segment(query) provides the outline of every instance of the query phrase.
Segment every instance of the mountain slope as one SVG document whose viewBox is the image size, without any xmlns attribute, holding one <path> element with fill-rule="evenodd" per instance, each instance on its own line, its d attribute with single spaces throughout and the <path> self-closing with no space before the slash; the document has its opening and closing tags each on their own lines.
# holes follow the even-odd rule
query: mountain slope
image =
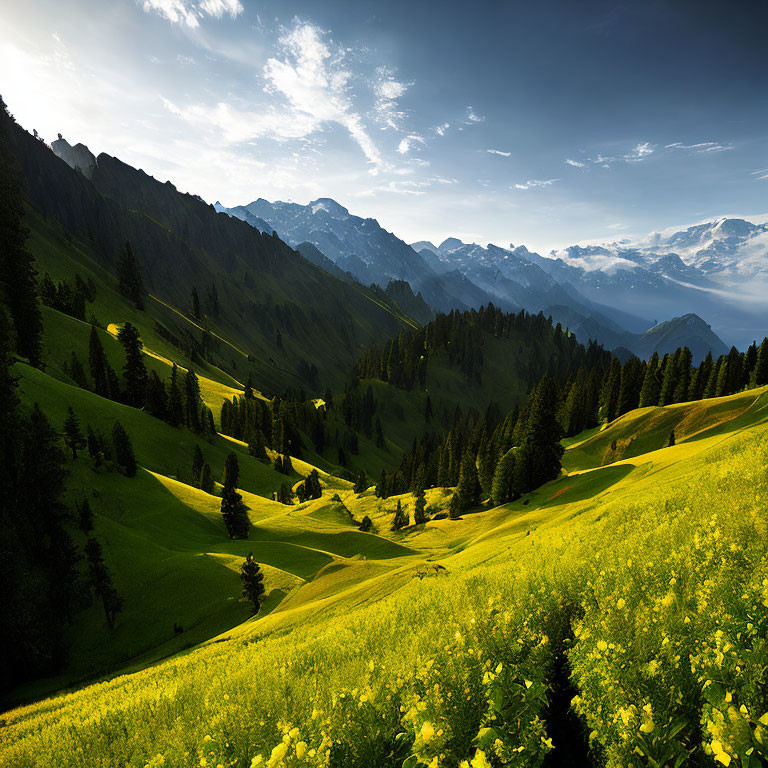
<svg viewBox="0 0 768 768">
<path fill-rule="evenodd" d="M 766 613 L 743 614 L 738 608 L 742 593 L 759 605 L 765 549 L 765 520 L 756 507 L 755 492 L 764 496 L 768 395 L 765 388 L 731 397 L 629 413 L 600 433 L 601 446 L 624 445 L 627 422 L 640 442 L 650 435 L 643 452 L 605 465 L 588 442 L 575 442 L 565 453 L 568 473 L 518 502 L 453 521 L 438 520 L 397 533 L 386 532 L 395 502 L 342 491 L 342 500 L 356 516 L 369 511 L 382 534 L 422 555 L 397 559 L 382 571 L 347 561 L 320 570 L 306 597 L 244 624 L 213 642 L 145 670 L 6 713 L 4 761 L 23 768 L 55 762 L 101 766 L 120 764 L 186 764 L 189 760 L 247 765 L 259 755 L 304 753 L 312 747 L 323 760 L 331 732 L 336 763 L 354 768 L 382 764 L 393 749 L 430 760 L 434 750 L 452 749 L 458 760 L 475 758 L 486 728 L 498 728 L 492 704 L 501 696 L 537 716 L 505 726 L 504 739 L 537 764 L 553 749 L 585 766 L 594 764 L 577 734 L 584 725 L 614 764 L 627 765 L 645 745 L 649 710 L 655 724 L 675 721 L 676 729 L 654 727 L 656 749 L 695 755 L 710 765 L 713 735 L 700 729 L 700 719 L 732 711 L 732 728 L 750 739 L 764 706 L 760 687 L 741 673 L 743 654 L 760 653 Z M 674 447 L 653 443 L 658 415 L 690 423 Z M 746 715 L 706 692 L 715 679 L 746 711 Z M 558 696 L 557 658 L 562 653 L 573 688 Z M 81 737 L 76 743 L 68 737 L 73 727 Z M 440 505 L 439 489 L 427 502 Z M 713 605 L 732 617 L 726 624 Z M 410 508 L 412 496 L 399 497 Z M 706 598 L 708 610 L 695 609 Z"/>
<path fill-rule="evenodd" d="M 399 310 L 362 286 L 339 280 L 314 266 L 276 237 L 262 234 L 248 224 L 218 213 L 195 196 L 178 193 L 170 183 L 162 184 L 114 158 L 101 154 L 87 178 L 69 167 L 41 143 L 14 124 L 10 130 L 30 205 L 47 224 L 59 226 L 59 236 L 72 242 L 103 270 L 115 275 L 119 253 L 129 239 L 141 266 L 146 287 L 156 299 L 188 317 L 192 289 L 198 291 L 205 317 L 196 321 L 198 341 L 208 343 L 207 356 L 236 379 L 244 382 L 252 371 L 266 389 L 281 390 L 288 386 L 310 386 L 299 372 L 316 366 L 321 387 L 341 383 L 350 364 L 365 345 L 391 335 L 412 322 Z M 216 337 L 226 337 L 230 343 L 223 345 Z M 105 322 L 121 321 L 119 317 L 108 317 Z"/>
</svg>

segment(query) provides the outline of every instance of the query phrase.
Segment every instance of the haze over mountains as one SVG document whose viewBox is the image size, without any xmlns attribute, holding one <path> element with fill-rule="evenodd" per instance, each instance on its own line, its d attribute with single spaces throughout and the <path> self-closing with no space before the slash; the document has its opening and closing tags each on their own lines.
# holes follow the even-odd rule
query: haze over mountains
<svg viewBox="0 0 768 768">
<path fill-rule="evenodd" d="M 480 306 L 491 301 L 505 310 L 543 311 L 568 327 L 581 339 L 596 338 L 610 348 L 624 348 L 641 355 L 668 351 L 665 345 L 656 348 L 653 343 L 668 336 L 674 345 L 688 344 L 698 360 L 710 349 L 719 355 L 731 343 L 743 348 L 766 332 L 768 301 L 756 288 L 768 280 L 768 226 L 739 219 L 722 219 L 670 233 L 657 233 L 636 244 L 626 241 L 602 245 L 574 246 L 543 256 L 524 247 L 468 244 L 451 237 L 437 246 L 426 240 L 409 245 L 381 227 L 376 220 L 357 217 L 333 199 L 319 198 L 306 205 L 259 199 L 245 206 L 227 208 L 216 202 L 216 209 L 244 220 L 263 231 L 274 232 L 299 250 L 307 242 L 344 272 L 366 284 L 405 280 L 432 308 L 442 311 Z M 664 329 L 644 335 L 661 323 Z"/>
<path fill-rule="evenodd" d="M 276 234 L 310 262 L 337 276 L 383 287 L 411 317 L 425 323 L 434 311 L 467 310 L 492 303 L 507 311 L 545 312 L 585 342 L 593 337 L 609 348 L 647 357 L 654 352 L 663 354 L 686 344 L 698 362 L 710 351 L 719 356 L 732 344 L 743 348 L 766 332 L 765 301 L 753 289 L 768 279 L 768 226 L 739 219 L 724 219 L 672 233 L 657 233 L 636 244 L 625 241 L 606 245 L 572 246 L 544 257 L 521 246 L 506 248 L 465 243 L 452 237 L 437 246 L 426 240 L 409 245 L 380 226 L 375 219 L 359 217 L 331 198 L 318 198 L 307 205 L 258 199 L 248 205 L 226 208 L 217 202 L 214 209 L 242 220 L 263 233 Z M 98 161 L 86 146 L 59 139 L 50 146 L 68 164 L 92 178 Z M 752 289 L 750 300 L 734 306 L 734 296 L 747 285 Z"/>
</svg>

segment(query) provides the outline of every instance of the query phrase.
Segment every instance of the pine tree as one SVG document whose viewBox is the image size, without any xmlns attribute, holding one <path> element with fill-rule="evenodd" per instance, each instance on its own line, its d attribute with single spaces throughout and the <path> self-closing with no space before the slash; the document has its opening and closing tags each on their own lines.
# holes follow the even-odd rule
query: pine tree
<svg viewBox="0 0 768 768">
<path fill-rule="evenodd" d="M 95 538 L 89 538 L 86 544 L 85 549 L 90 580 L 97 597 L 101 600 L 109 628 L 114 629 L 116 617 L 123 609 L 123 601 L 113 583 L 111 575 L 104 562 L 101 545 Z"/>
<path fill-rule="evenodd" d="M 87 446 L 86 441 L 81 430 L 79 422 L 71 406 L 70 405 L 63 427 L 64 441 L 67 446 L 72 452 L 72 456 L 73 460 L 77 459 L 77 451 Z"/>
<path fill-rule="evenodd" d="M 248 450 L 250 455 L 260 461 L 266 463 L 268 462 L 268 456 L 266 451 L 264 435 L 260 430 L 257 429 L 253 431 L 252 430 L 250 438 L 248 441 Z"/>
<path fill-rule="evenodd" d="M 479 501 L 481 490 L 476 467 L 474 455 L 471 451 L 466 450 L 462 459 L 458 485 L 456 491 L 461 511 L 465 511 L 477 505 Z"/>
<path fill-rule="evenodd" d="M 370 532 L 373 528 L 373 523 L 371 519 L 368 515 L 365 515 L 360 523 L 359 528 L 360 532 Z"/>
<path fill-rule="evenodd" d="M 93 391 L 102 397 L 114 400 L 120 400 L 119 384 L 116 384 L 117 378 L 106 357 L 96 326 L 92 325 L 90 334 L 89 347 L 89 356 L 88 360 L 91 378 L 93 382 Z"/>
<path fill-rule="evenodd" d="M 23 226 L 24 204 L 20 179 L 10 147 L 10 134 L 6 135 L 6 125 L 11 129 L 11 122 L 4 103 L 0 98 L 1 121 L 0 130 L 0 302 L 6 306 L 13 323 L 16 352 L 29 360 L 32 365 L 38 365 L 40 360 L 42 333 L 42 321 L 38 298 L 38 290 L 34 260 L 26 245 L 28 230 Z"/>
<path fill-rule="evenodd" d="M 83 365 L 73 350 L 71 357 L 69 369 L 71 377 L 78 386 L 83 389 L 89 389 L 89 386 Z"/>
<path fill-rule="evenodd" d="M 194 286 L 191 295 L 191 311 L 194 318 L 199 320 L 201 316 L 199 296 L 197 290 Z"/>
<path fill-rule="evenodd" d="M 201 428 L 199 407 L 200 403 L 200 392 L 198 380 L 194 371 L 191 368 L 186 371 L 184 387 L 185 391 L 185 423 L 188 428 L 195 432 L 199 432 Z"/>
<path fill-rule="evenodd" d="M 396 508 L 392 524 L 392 530 L 400 530 L 409 524 L 408 514 L 404 511 L 400 500 L 398 499 Z"/>
<path fill-rule="evenodd" d="M 752 382 L 753 386 L 758 387 L 768 384 L 768 337 L 764 338 L 757 351 L 756 362 L 752 375 Z"/>
<path fill-rule="evenodd" d="M 192 481 L 196 486 L 200 484 L 202 470 L 205 463 L 204 457 L 199 445 L 195 443 L 195 448 L 191 467 Z"/>
<path fill-rule="evenodd" d="M 306 499 L 316 499 L 321 498 L 322 490 L 319 479 L 319 475 L 316 469 L 313 469 L 307 477 L 303 484 L 304 495 Z"/>
<path fill-rule="evenodd" d="M 381 449 L 385 448 L 385 441 L 382 428 L 381 422 L 379 417 L 377 416 L 375 420 L 375 436 L 376 446 Z"/>
<path fill-rule="evenodd" d="M 166 421 L 168 416 L 168 398 L 165 385 L 154 370 L 150 372 L 146 393 L 146 410 L 153 416 L 161 420 Z"/>
<path fill-rule="evenodd" d="M 126 242 L 125 247 L 120 256 L 118 263 L 118 269 L 119 289 L 121 294 L 134 303 L 137 309 L 144 310 L 144 299 L 145 291 L 142 278 L 137 259 L 134 254 L 130 243 Z"/>
<path fill-rule="evenodd" d="M 515 472 L 516 456 L 515 449 L 513 448 L 504 453 L 497 465 L 493 480 L 491 497 L 493 501 L 497 506 L 514 500 L 519 497 L 515 487 Z"/>
<path fill-rule="evenodd" d="M 670 447 L 674 446 L 676 441 L 675 439 L 675 435 L 674 428 L 670 433 L 668 440 L 668 446 Z"/>
<path fill-rule="evenodd" d="M 221 509 L 222 516 L 229 535 L 230 539 L 244 539 L 248 538 L 250 523 L 247 513 L 247 508 L 242 500 L 242 496 L 235 490 L 234 486 L 225 485 L 222 492 Z"/>
<path fill-rule="evenodd" d="M 367 479 L 365 472 L 361 471 L 358 475 L 355 484 L 353 488 L 354 493 L 361 494 L 366 491 L 368 486 Z"/>
<path fill-rule="evenodd" d="M 386 473 L 384 469 L 382 469 L 379 482 L 377 484 L 375 490 L 375 494 L 377 498 L 385 499 L 388 497 L 387 486 L 387 478 Z"/>
<path fill-rule="evenodd" d="M 184 417 L 184 409 L 178 379 L 178 366 L 174 363 L 172 369 L 167 418 L 169 424 L 174 427 L 178 427 L 182 424 Z"/>
<path fill-rule="evenodd" d="M 263 575 L 259 565 L 254 559 L 253 553 L 250 552 L 241 567 L 240 574 L 242 585 L 242 598 L 252 604 L 254 615 L 258 614 L 265 592 L 265 588 L 263 582 Z"/>
<path fill-rule="evenodd" d="M 639 398 L 639 407 L 655 406 L 659 404 L 660 385 L 659 374 L 659 358 L 658 353 L 654 352 L 647 364 Z"/>
<path fill-rule="evenodd" d="M 89 456 L 93 461 L 95 467 L 99 467 L 101 464 L 104 457 L 104 452 L 101 438 L 93 429 L 89 423 L 86 430 L 86 442 Z"/>
<path fill-rule="evenodd" d="M 112 434 L 112 439 L 115 457 L 115 460 L 126 476 L 131 477 L 135 476 L 138 468 L 132 444 L 128 435 L 119 421 L 116 421 L 113 427 Z"/>
<path fill-rule="evenodd" d="M 526 408 L 528 412 L 515 462 L 515 487 L 519 493 L 526 493 L 559 476 L 561 466 L 560 460 L 564 451 L 560 442 L 562 438 L 562 428 L 557 418 L 558 399 L 555 384 L 549 376 L 545 375 L 534 390 L 529 398 Z"/>
<path fill-rule="evenodd" d="M 602 389 L 601 396 L 601 406 L 600 408 L 602 417 L 608 424 L 618 416 L 618 403 L 621 379 L 621 365 L 617 359 L 613 358 Z"/>
<path fill-rule="evenodd" d="M 93 514 L 87 498 L 81 502 L 79 509 L 79 514 L 78 523 L 79 527 L 83 532 L 87 533 L 93 530 Z"/>
<path fill-rule="evenodd" d="M 126 399 L 129 405 L 139 408 L 143 408 L 146 400 L 147 380 L 147 373 L 142 354 L 142 344 L 137 329 L 130 322 L 126 322 L 124 326 L 118 331 L 118 339 L 125 351 L 126 361 L 124 368 L 124 377 L 126 384 Z"/>
<path fill-rule="evenodd" d="M 414 524 L 419 525 L 424 524 L 429 520 L 426 511 L 426 497 L 423 487 L 418 487 L 414 494 L 415 498 L 414 509 Z"/>
<path fill-rule="evenodd" d="M 227 457 L 225 467 L 222 483 L 225 489 L 234 489 L 237 487 L 239 480 L 239 464 L 237 456 L 234 452 L 230 452 Z"/>
<path fill-rule="evenodd" d="M 211 468 L 209 464 L 205 462 L 202 467 L 200 475 L 200 489 L 209 494 L 213 494 L 214 490 L 214 485 Z"/>
</svg>

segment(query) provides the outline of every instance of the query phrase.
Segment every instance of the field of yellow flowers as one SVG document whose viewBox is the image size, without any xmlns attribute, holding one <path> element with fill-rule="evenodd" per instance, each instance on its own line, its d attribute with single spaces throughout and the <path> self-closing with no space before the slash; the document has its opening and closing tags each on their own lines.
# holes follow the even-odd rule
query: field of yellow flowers
<svg viewBox="0 0 768 768">
<path fill-rule="evenodd" d="M 387 767 L 593 765 L 616 767 L 731 766 L 758 768 L 768 761 L 768 577 L 766 553 L 768 505 L 768 425 L 765 401 L 735 428 L 718 429 L 616 465 L 575 473 L 542 490 L 532 502 L 428 526 L 425 535 L 453 535 L 458 543 L 440 561 L 446 573 L 401 581 L 396 591 L 372 601 L 338 595 L 336 609 L 313 611 L 312 620 L 280 630 L 265 619 L 247 623 L 223 638 L 144 670 L 24 707 L 2 715 L 0 762 L 3 766 L 199 766 L 209 768 Z"/>
</svg>

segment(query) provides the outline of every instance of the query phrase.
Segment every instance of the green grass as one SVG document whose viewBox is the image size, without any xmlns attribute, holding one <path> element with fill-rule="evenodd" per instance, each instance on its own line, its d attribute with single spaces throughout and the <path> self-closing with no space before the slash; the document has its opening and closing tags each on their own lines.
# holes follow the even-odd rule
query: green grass
<svg viewBox="0 0 768 768">
<path fill-rule="evenodd" d="M 135 654 L 127 675 L 6 713 L 3 758 L 18 768 L 48 764 L 145 766 L 162 755 L 166 765 L 249 765 L 253 757 L 285 742 L 292 757 L 299 740 L 324 753 L 323 732 L 337 742 L 334 766 L 390 765 L 383 756 L 398 742 L 427 763 L 443 749 L 465 759 L 478 758 L 471 738 L 494 722 L 501 742 L 515 748 L 509 765 L 530 765 L 548 751 L 547 672 L 556 653 L 567 651 L 578 696 L 572 705 L 614 765 L 645 766 L 637 751 L 658 756 L 661 750 L 697 749 L 701 763 L 711 767 L 714 748 L 737 751 L 735 733 L 759 734 L 762 701 L 754 663 L 740 670 L 731 660 L 755 647 L 766 621 L 764 585 L 768 389 L 727 398 L 628 414 L 598 434 L 575 440 L 567 452 L 570 472 L 517 502 L 453 521 L 440 520 L 392 534 L 386 524 L 396 499 L 382 501 L 341 486 L 337 492 L 357 520 L 370 511 L 380 535 L 353 532 L 327 499 L 288 509 L 265 500 L 250 542 L 228 542 L 207 494 L 147 472 L 132 481 L 110 474 L 109 497 L 119 501 L 97 509 L 97 533 L 107 542 L 107 556 L 132 604 L 109 642 L 94 608 L 83 616 L 94 634 L 87 653 L 98 656 L 100 645 L 119 643 L 133 621 L 153 624 L 157 642 L 169 621 L 181 621 L 190 634 Z M 225 631 L 237 618 L 235 567 L 247 547 L 272 568 L 266 576 L 275 598 L 271 612 Z M 510 724 L 508 732 L 486 715 L 495 690 L 541 717 Z M 646 452 L 603 466 L 605 447 L 626 438 L 628 421 Z M 718 718 L 720 699 L 702 695 L 715 674 L 741 707 L 730 723 Z M 162 653 L 195 638 L 197 616 L 202 640 L 221 621 L 223 634 L 215 641 L 150 665 Z M 164 595 L 182 592 L 178 579 L 196 600 L 178 599 L 170 611 L 167 597 L 135 596 L 158 579 Z M 680 442 L 671 448 L 657 445 L 668 421 L 682 425 Z M 131 537 L 146 536 L 133 569 L 117 561 L 134 554 Z M 438 509 L 449 497 L 438 488 L 428 492 L 428 506 Z M 676 737 L 666 725 L 672 717 L 682 724 Z M 91 469 L 75 467 L 73 482 Z M 427 741 L 425 728 L 440 734 Z M 564 632 L 576 638 L 563 646 Z"/>
</svg>

